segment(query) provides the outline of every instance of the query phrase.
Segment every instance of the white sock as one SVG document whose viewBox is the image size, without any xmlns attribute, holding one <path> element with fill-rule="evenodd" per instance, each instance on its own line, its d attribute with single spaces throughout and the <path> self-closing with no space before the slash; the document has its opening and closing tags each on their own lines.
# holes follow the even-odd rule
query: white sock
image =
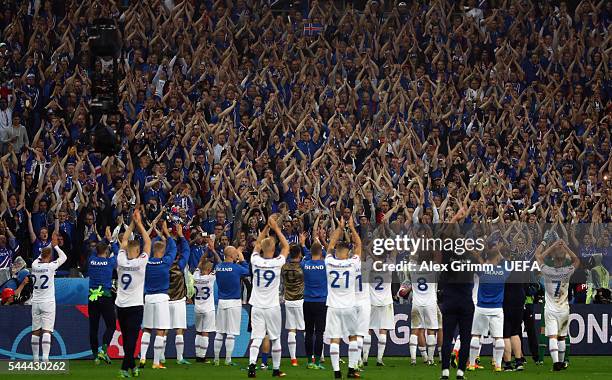
<svg viewBox="0 0 612 380">
<path fill-rule="evenodd" d="M 459 351 L 461 346 L 461 342 L 459 338 L 458 336 L 454 343 L 453 351 L 457 351 L 457 352 Z"/>
<path fill-rule="evenodd" d="M 357 367 L 357 365 L 359 358 L 359 353 L 358 344 L 356 340 L 349 342 L 348 355 L 348 367 L 353 369 Z"/>
<path fill-rule="evenodd" d="M 448 377 L 450 374 L 450 373 L 449 369 L 443 369 L 442 372 L 442 376 L 444 376 Z"/>
<path fill-rule="evenodd" d="M 195 352 L 196 358 L 198 358 L 203 357 L 202 353 L 202 349 L 201 344 L 202 336 L 198 334 L 195 337 Z"/>
<path fill-rule="evenodd" d="M 358 336 L 357 339 L 358 358 L 357 356 L 358 364 L 362 359 L 362 354 L 364 339 L 362 336 Z"/>
<path fill-rule="evenodd" d="M 156 335 L 154 342 L 154 353 L 153 364 L 155 365 L 159 365 L 161 357 L 162 352 L 164 348 L 164 343 L 163 345 L 164 340 L 163 336 Z"/>
<path fill-rule="evenodd" d="M 271 342 L 271 353 L 272 358 L 273 370 L 277 370 L 280 368 L 282 352 L 282 348 L 280 339 L 277 338 Z"/>
<path fill-rule="evenodd" d="M 386 345 L 387 338 L 386 334 L 379 334 L 378 337 L 378 342 L 377 361 L 381 363 L 383 358 Z"/>
<path fill-rule="evenodd" d="M 427 348 L 428 360 L 433 361 L 434 359 L 436 345 L 437 341 L 435 335 L 427 335 L 426 340 L 427 344 Z"/>
<path fill-rule="evenodd" d="M 562 362 L 564 361 L 566 349 L 566 343 L 564 338 L 559 340 L 558 341 L 558 345 L 559 361 Z"/>
<path fill-rule="evenodd" d="M 205 358 L 207 353 L 209 342 L 209 337 L 207 336 L 201 336 L 201 352 L 202 358 Z"/>
<path fill-rule="evenodd" d="M 140 357 L 142 361 L 142 359 L 146 359 L 148 349 L 150 342 L 151 334 L 148 332 L 143 332 L 141 339 Z"/>
<path fill-rule="evenodd" d="M 335 371 L 339 371 L 340 369 L 339 358 L 340 360 L 339 354 L 340 356 L 339 349 L 339 344 L 337 343 L 330 343 L 330 356 L 333 370 Z"/>
<path fill-rule="evenodd" d="M 42 349 L 42 361 L 46 363 L 49 359 L 49 354 L 51 346 L 51 334 L 49 333 L 44 333 L 43 332 L 41 341 Z"/>
<path fill-rule="evenodd" d="M 39 345 L 40 339 L 40 337 L 32 334 L 31 339 L 31 345 L 32 349 L 33 361 L 39 361 L 40 343 Z"/>
<path fill-rule="evenodd" d="M 495 363 L 496 368 L 502 367 L 501 366 L 505 344 L 503 339 L 496 339 L 494 345 L 493 351 L 493 355 Z"/>
<path fill-rule="evenodd" d="M 418 349 L 421 354 L 422 357 L 424 361 L 426 361 L 428 360 L 427 351 L 426 347 L 420 346 L 419 345 Z"/>
<path fill-rule="evenodd" d="M 183 360 L 184 344 L 184 339 L 183 335 L 176 335 L 175 338 L 175 344 L 177 356 L 177 361 Z"/>
<path fill-rule="evenodd" d="M 259 349 L 262 343 L 262 339 L 258 338 L 253 338 L 249 350 L 249 364 L 256 364 L 259 352 Z"/>
<path fill-rule="evenodd" d="M 165 361 L 165 353 L 167 340 L 167 336 L 164 335 L 163 338 L 163 347 L 160 354 L 160 361 Z"/>
<path fill-rule="evenodd" d="M 478 337 L 472 337 L 470 342 L 469 363 L 470 366 L 474 366 L 480 350 L 481 345 L 480 340 Z"/>
<path fill-rule="evenodd" d="M 227 333 L 225 342 L 226 354 L 226 363 L 227 363 L 231 362 L 232 358 L 233 348 L 234 350 L 235 339 L 234 335 L 228 334 Z"/>
<path fill-rule="evenodd" d="M 368 334 L 364 336 L 363 341 L 362 356 L 362 360 L 364 363 L 367 362 L 371 345 L 371 335 Z"/>
<path fill-rule="evenodd" d="M 221 334 L 217 334 L 215 335 L 214 346 L 214 359 L 218 361 L 219 359 L 220 353 L 223 343 L 223 335 Z"/>
<path fill-rule="evenodd" d="M 412 361 L 416 361 L 417 357 L 418 338 L 417 335 L 410 335 L 409 340 L 409 347 L 411 359 Z"/>
<path fill-rule="evenodd" d="M 288 333 L 288 339 L 287 341 L 289 353 L 292 360 L 296 359 L 296 332 L 290 331 Z"/>
<path fill-rule="evenodd" d="M 460 369 L 458 369 L 456 373 L 456 376 L 462 376 L 464 375 L 464 371 L 463 371 Z"/>
<path fill-rule="evenodd" d="M 555 363 L 559 362 L 559 353 L 558 342 L 556 338 L 550 338 L 549 341 L 549 351 L 554 364 Z"/>
</svg>

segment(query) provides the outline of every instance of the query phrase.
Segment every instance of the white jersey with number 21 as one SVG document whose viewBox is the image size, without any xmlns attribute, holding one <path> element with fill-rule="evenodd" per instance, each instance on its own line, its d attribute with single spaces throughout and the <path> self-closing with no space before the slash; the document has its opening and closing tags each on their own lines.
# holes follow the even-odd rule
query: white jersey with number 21
<svg viewBox="0 0 612 380">
<path fill-rule="evenodd" d="M 347 259 L 338 259 L 329 254 L 325 259 L 327 278 L 328 295 L 326 305 L 331 308 L 351 308 L 355 306 L 356 299 L 355 294 L 356 274 L 361 268 L 361 262 L 359 256 L 353 256 Z"/>
</svg>

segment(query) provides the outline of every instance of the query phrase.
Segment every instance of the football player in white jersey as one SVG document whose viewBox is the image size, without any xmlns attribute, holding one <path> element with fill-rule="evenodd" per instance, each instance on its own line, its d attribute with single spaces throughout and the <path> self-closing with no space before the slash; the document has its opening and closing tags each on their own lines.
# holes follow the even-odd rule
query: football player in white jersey
<svg viewBox="0 0 612 380">
<path fill-rule="evenodd" d="M 208 259 L 204 254 L 200 259 L 198 266 L 193 275 L 195 293 L 194 297 L 195 323 L 196 334 L 195 339 L 196 362 L 206 362 L 206 354 L 209 343 L 209 333 L 215 332 L 216 326 L 214 297 L 215 275 L 213 268 L 213 262 Z"/>
<path fill-rule="evenodd" d="M 356 318 L 355 307 L 356 302 L 355 295 L 356 272 L 361 268 L 361 240 L 355 228 L 352 217 L 348 222 L 353 245 L 352 252 L 347 242 L 338 242 L 345 225 L 343 216 L 338 226 L 331 237 L 328 247 L 330 254 L 325 257 L 328 293 L 327 299 L 326 328 L 325 334 L 330 338 L 330 356 L 335 378 L 341 378 L 339 343 L 343 337 L 349 336 L 349 349 L 348 378 L 361 378 L 358 369 L 359 353 L 357 339 L 358 333 L 357 329 L 358 325 Z"/>
<path fill-rule="evenodd" d="M 355 308 L 355 312 L 357 316 L 357 341 L 359 354 L 358 359 L 359 365 L 367 365 L 367 355 L 368 357 L 371 342 L 371 338 L 369 332 L 371 309 L 370 295 L 369 286 L 366 279 L 363 278 L 361 265 L 356 269 L 355 290 L 355 297 L 356 301 Z"/>
<path fill-rule="evenodd" d="M 411 335 L 409 341 L 411 360 L 412 365 L 416 364 L 418 337 L 422 334 L 426 332 L 426 360 L 428 365 L 434 365 L 434 356 L 436 345 L 436 332 L 439 328 L 437 298 L 437 276 L 436 272 L 424 270 L 419 270 L 420 265 L 424 262 L 432 262 L 432 257 L 427 251 L 419 252 L 416 262 L 417 270 L 410 273 L 410 288 L 412 292 L 411 331 Z"/>
<path fill-rule="evenodd" d="M 558 371 L 566 369 L 564 359 L 566 346 L 565 339 L 568 331 L 570 307 L 568 301 L 568 295 L 569 281 L 571 276 L 581 263 L 578 258 L 563 240 L 558 240 L 546 248 L 547 242 L 543 241 L 536 250 L 535 256 L 544 278 L 545 292 L 545 305 L 544 309 L 545 333 L 549 340 L 549 349 L 553 364 L 553 371 Z M 571 263 L 566 263 L 569 256 Z"/>
<path fill-rule="evenodd" d="M 282 350 L 281 343 L 281 333 L 282 315 L 280 306 L 279 293 L 281 277 L 281 269 L 285 263 L 290 249 L 289 244 L 278 225 L 274 215 L 268 218 L 268 225 L 261 231 L 255 244 L 254 250 L 251 256 L 251 267 L 253 275 L 253 288 L 249 302 L 252 307 L 251 312 L 251 322 L 252 328 L 249 360 L 248 377 L 252 378 L 256 376 L 256 365 L 260 347 L 265 336 L 269 337 L 271 343 L 273 370 L 273 377 L 285 377 L 284 373 L 280 371 L 280 366 Z M 267 236 L 270 229 L 274 232 L 281 245 L 280 255 L 275 258 L 275 238 Z"/>
<path fill-rule="evenodd" d="M 124 354 L 120 374 L 121 378 L 136 377 L 140 375 L 140 369 L 135 365 L 134 356 L 137 341 L 143 317 L 144 293 L 144 285 L 145 273 L 151 247 L 151 240 L 142 223 L 140 211 L 136 209 L 132 217 L 132 222 L 122 236 L 120 242 L 120 248 L 117 258 L 117 276 L 118 280 L 115 304 L 117 308 L 117 314 L 123 342 Z M 135 225 L 142 237 L 143 243 L 142 254 L 139 240 L 129 240 Z"/>
<path fill-rule="evenodd" d="M 386 347 L 387 335 L 388 330 L 393 330 L 395 325 L 394 318 L 393 301 L 391 288 L 392 282 L 392 274 L 388 271 L 382 272 L 372 272 L 369 276 L 369 289 L 371 306 L 370 323 L 370 331 L 376 335 L 378 343 L 377 352 L 377 366 L 384 366 L 383 360 L 384 352 Z M 374 260 L 384 263 L 395 263 L 396 255 L 394 250 L 393 253 L 383 256 L 377 256 Z"/>
<path fill-rule="evenodd" d="M 54 327 L 56 309 L 54 280 L 57 269 L 66 261 L 67 257 L 63 251 L 58 246 L 58 234 L 53 232 L 51 245 L 43 248 L 40 255 L 32 264 L 31 276 L 33 284 L 32 307 L 32 334 L 31 343 L 34 361 L 39 361 L 39 341 L 42 346 L 42 361 L 46 363 L 49 359 L 49 355 L 51 344 L 51 334 L 53 333 Z M 57 252 L 58 258 L 53 261 L 53 251 Z"/>
</svg>

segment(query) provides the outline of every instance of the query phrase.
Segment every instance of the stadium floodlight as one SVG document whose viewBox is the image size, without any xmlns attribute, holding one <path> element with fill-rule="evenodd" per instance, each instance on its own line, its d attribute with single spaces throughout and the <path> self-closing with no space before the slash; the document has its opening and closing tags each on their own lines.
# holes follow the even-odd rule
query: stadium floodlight
<svg viewBox="0 0 612 380">
<path fill-rule="evenodd" d="M 106 18 L 100 18 L 93 21 L 93 25 L 88 30 L 88 43 L 90 51 L 90 60 L 92 88 L 90 107 L 92 112 L 95 141 L 94 146 L 95 150 L 107 155 L 112 155 L 117 153 L 120 147 L 119 140 L 114 131 L 105 124 L 103 116 L 117 113 L 118 95 L 118 63 L 122 47 L 121 35 L 114 21 Z M 99 71 L 95 66 L 98 60 L 112 61 L 109 72 L 102 64 Z"/>
</svg>

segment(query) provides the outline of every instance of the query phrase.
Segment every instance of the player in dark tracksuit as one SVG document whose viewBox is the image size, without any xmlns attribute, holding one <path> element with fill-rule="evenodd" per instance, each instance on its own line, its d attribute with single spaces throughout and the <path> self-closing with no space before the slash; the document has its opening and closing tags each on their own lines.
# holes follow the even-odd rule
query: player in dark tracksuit
<svg viewBox="0 0 612 380">
<path fill-rule="evenodd" d="M 503 336 L 505 343 L 505 349 L 503 361 L 503 367 L 504 371 L 523 370 L 525 360 L 521 349 L 522 331 L 522 323 L 524 311 L 526 294 L 526 290 L 528 279 L 525 275 L 528 272 L 523 272 L 513 271 L 506 281 L 504 292 L 503 310 L 504 314 L 504 323 Z M 515 364 L 513 368 L 511 361 L 512 352 L 515 357 Z"/>
<path fill-rule="evenodd" d="M 97 364 L 102 360 L 110 364 L 110 359 L 107 353 L 107 348 L 112 338 L 115 328 L 116 321 L 114 300 L 111 292 L 113 272 L 117 266 L 117 258 L 113 255 L 109 255 L 109 246 L 105 243 L 99 243 L 96 247 L 95 252 L 90 256 L 88 264 L 89 288 L 89 299 L 88 303 L 89 317 L 90 341 L 91 350 Z M 103 337 L 102 347 L 99 351 L 98 333 L 100 317 L 104 320 L 106 328 Z"/>
<path fill-rule="evenodd" d="M 470 341 L 474 307 L 472 295 L 474 274 L 467 271 L 457 272 L 449 270 L 441 273 L 439 286 L 441 298 L 440 309 L 442 316 L 443 339 L 442 348 L 442 375 L 440 379 L 449 379 L 449 373 L 453 338 L 458 330 L 461 343 Z M 456 379 L 464 379 L 464 375 L 467 365 L 470 348 L 469 344 L 462 344 L 459 353 L 457 374 Z M 442 263 L 448 265 L 452 269 L 451 262 L 456 261 L 467 262 L 470 258 L 469 253 L 458 255 L 452 252 L 442 252 Z M 449 231 L 448 236 L 456 235 L 457 232 Z"/>
</svg>

